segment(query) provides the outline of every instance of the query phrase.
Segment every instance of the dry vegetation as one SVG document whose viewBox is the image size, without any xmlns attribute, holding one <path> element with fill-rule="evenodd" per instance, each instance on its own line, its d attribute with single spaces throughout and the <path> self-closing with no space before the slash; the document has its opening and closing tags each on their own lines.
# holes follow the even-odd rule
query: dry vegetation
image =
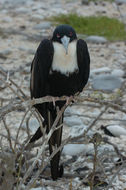
<svg viewBox="0 0 126 190">
<path fill-rule="evenodd" d="M 5 85 L 1 87 L 1 91 L 9 87 L 14 94 L 16 98 L 14 99 L 5 98 L 1 99 L 0 116 L 0 123 L 5 129 L 0 132 L 0 190 L 21 190 L 23 189 L 28 190 L 33 187 L 40 186 L 44 187 L 49 186 L 56 189 L 59 189 L 61 183 L 63 186 L 63 181 L 58 182 L 54 182 L 50 179 L 50 175 L 45 176 L 44 172 L 49 164 L 50 159 L 54 156 L 59 149 L 62 149 L 65 144 L 73 142 L 79 143 L 83 143 L 85 138 L 87 142 L 93 143 L 94 147 L 94 154 L 93 159 L 89 161 L 92 162 L 92 170 L 89 170 L 85 175 L 85 172 L 79 176 L 79 174 L 64 174 L 64 178 L 71 179 L 76 177 L 80 177 L 81 181 L 74 189 L 81 189 L 81 185 L 88 186 L 92 190 L 96 187 L 101 188 L 107 190 L 111 187 L 112 183 L 121 170 L 126 166 L 125 160 L 126 160 L 125 156 L 121 153 L 116 145 L 112 143 L 107 139 L 102 137 L 99 133 L 94 134 L 92 138 L 87 138 L 87 133 L 95 124 L 106 111 L 110 107 L 120 111 L 126 114 L 126 109 L 122 106 L 118 104 L 115 104 L 115 101 L 106 101 L 101 99 L 93 98 L 87 96 L 81 97 L 75 96 L 74 101 L 83 102 L 93 103 L 93 105 L 99 105 L 103 108 L 99 115 L 91 122 L 84 134 L 76 137 L 69 137 L 63 140 L 62 145 L 52 153 L 52 155 L 47 157 L 48 150 L 47 145 L 52 133 L 57 129 L 55 127 L 59 120 L 66 107 L 66 105 L 59 111 L 56 119 L 48 135 L 46 133 L 42 126 L 42 118 L 35 110 L 32 106 L 39 103 L 48 102 L 52 101 L 52 97 L 46 97 L 38 99 L 30 100 L 24 93 L 16 83 L 5 73 L 1 70 L 1 79 Z M 30 118 L 34 115 L 39 122 L 42 131 L 44 135 L 40 142 L 36 144 L 28 145 L 28 142 L 31 136 L 31 133 L 29 129 L 29 124 Z M 107 168 L 105 162 L 108 156 L 104 154 L 99 156 L 98 148 L 102 143 L 109 144 L 113 146 L 116 155 L 119 159 L 120 163 L 114 163 L 114 161 L 110 156 L 109 161 L 109 171 L 114 170 L 108 178 L 107 175 Z M 8 117 L 13 117 L 10 113 L 20 111 L 18 110 L 23 110 L 23 115 L 18 129 L 16 133 L 12 132 L 6 121 Z M 73 190 L 72 181 L 71 181 L 66 187 Z M 24 122 L 26 123 L 26 128 L 25 132 L 21 129 Z M 66 99 L 66 97 L 57 98 L 57 96 L 56 101 Z M 72 98 L 69 103 L 71 105 Z M 26 134 L 23 136 L 24 132 Z"/>
</svg>

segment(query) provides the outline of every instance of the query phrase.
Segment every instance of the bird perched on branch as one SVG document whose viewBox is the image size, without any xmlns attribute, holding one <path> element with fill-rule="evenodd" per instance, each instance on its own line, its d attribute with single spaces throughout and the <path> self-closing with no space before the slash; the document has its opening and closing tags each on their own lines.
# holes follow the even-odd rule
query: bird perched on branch
<svg viewBox="0 0 126 190">
<path fill-rule="evenodd" d="M 75 31 L 71 26 L 67 25 L 58 25 L 54 31 L 51 40 L 46 39 L 42 40 L 37 50 L 31 66 L 31 80 L 30 84 L 31 98 L 38 98 L 43 97 L 49 95 L 53 97 L 59 97 L 65 95 L 69 97 L 74 95 L 76 93 L 82 91 L 87 82 L 89 77 L 90 65 L 90 59 L 87 45 L 85 41 L 81 39 L 77 39 L 77 36 Z M 43 126 L 45 126 L 47 133 L 50 131 L 50 128 L 55 120 L 57 115 L 57 106 L 59 110 L 63 107 L 66 102 L 64 101 L 58 101 L 54 103 L 46 103 L 35 105 L 36 109 L 37 109 L 44 119 Z M 59 165 L 61 150 L 51 159 L 51 175 L 54 181 L 55 180 L 63 175 L 63 166 Z M 55 130 L 49 141 L 49 147 L 50 155 L 53 151 L 53 148 L 61 146 L 62 131 L 62 127 Z M 39 139 L 43 135 L 39 126 L 36 132 L 31 139 L 30 143 L 34 142 Z M 63 113 L 57 125 L 58 126 L 63 123 Z"/>
</svg>

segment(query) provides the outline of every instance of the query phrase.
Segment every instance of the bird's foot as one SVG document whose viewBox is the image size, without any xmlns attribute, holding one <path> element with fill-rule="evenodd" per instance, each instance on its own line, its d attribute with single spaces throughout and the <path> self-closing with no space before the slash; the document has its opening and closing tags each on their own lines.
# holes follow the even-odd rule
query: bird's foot
<svg viewBox="0 0 126 190">
<path fill-rule="evenodd" d="M 66 106 L 68 106 L 71 101 L 75 99 L 74 98 L 71 94 L 71 96 L 66 98 Z"/>
</svg>

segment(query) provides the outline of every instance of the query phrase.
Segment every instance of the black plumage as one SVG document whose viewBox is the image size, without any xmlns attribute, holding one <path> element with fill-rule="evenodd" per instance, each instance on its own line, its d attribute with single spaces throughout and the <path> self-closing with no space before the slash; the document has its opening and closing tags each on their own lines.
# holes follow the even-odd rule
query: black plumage
<svg viewBox="0 0 126 190">
<path fill-rule="evenodd" d="M 37 50 L 31 66 L 31 85 L 30 83 L 31 98 L 38 98 L 43 97 L 49 95 L 54 97 L 59 95 L 59 97 L 64 95 L 69 96 L 73 95 L 78 92 L 81 92 L 88 81 L 90 68 L 90 59 L 88 50 L 87 45 L 85 41 L 80 39 L 78 41 L 76 34 L 74 30 L 71 26 L 67 25 L 59 25 L 54 31 L 53 36 L 51 40 L 46 39 L 41 42 Z M 47 133 L 48 133 L 57 115 L 57 111 L 56 107 L 62 108 L 66 101 L 57 101 L 55 106 L 51 103 L 46 103 L 40 104 L 35 106 L 44 119 L 43 125 L 47 127 Z M 62 176 L 63 172 L 63 165 L 59 169 L 59 164 L 60 156 L 61 152 L 60 151 L 51 159 L 51 175 L 54 180 Z M 53 146 L 59 147 L 61 143 L 62 133 L 62 127 L 54 132 L 49 142 L 50 155 L 53 151 Z M 41 137 L 42 135 L 40 128 L 38 129 L 31 139 L 30 143 L 35 141 Z M 58 125 L 63 123 L 63 115 L 58 124 Z M 50 124 L 48 118 L 48 114 L 50 114 Z"/>
</svg>

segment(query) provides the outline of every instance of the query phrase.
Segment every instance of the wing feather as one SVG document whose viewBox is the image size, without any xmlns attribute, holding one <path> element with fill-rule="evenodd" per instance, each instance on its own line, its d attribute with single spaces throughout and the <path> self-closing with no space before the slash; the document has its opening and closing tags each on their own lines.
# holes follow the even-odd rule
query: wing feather
<svg viewBox="0 0 126 190">
<path fill-rule="evenodd" d="M 79 70 L 79 75 L 80 79 L 79 90 L 81 92 L 86 84 L 88 80 L 90 71 L 90 58 L 88 49 L 87 45 L 85 41 L 81 39 L 80 38 L 77 42 L 77 59 Z"/>
<path fill-rule="evenodd" d="M 47 80 L 49 73 L 50 68 L 52 63 L 54 51 L 52 43 L 50 40 L 44 39 L 40 44 L 37 50 L 34 58 L 32 63 L 31 70 L 31 79 L 30 84 L 31 98 L 38 98 L 47 95 L 46 92 L 46 88 Z"/>
</svg>

